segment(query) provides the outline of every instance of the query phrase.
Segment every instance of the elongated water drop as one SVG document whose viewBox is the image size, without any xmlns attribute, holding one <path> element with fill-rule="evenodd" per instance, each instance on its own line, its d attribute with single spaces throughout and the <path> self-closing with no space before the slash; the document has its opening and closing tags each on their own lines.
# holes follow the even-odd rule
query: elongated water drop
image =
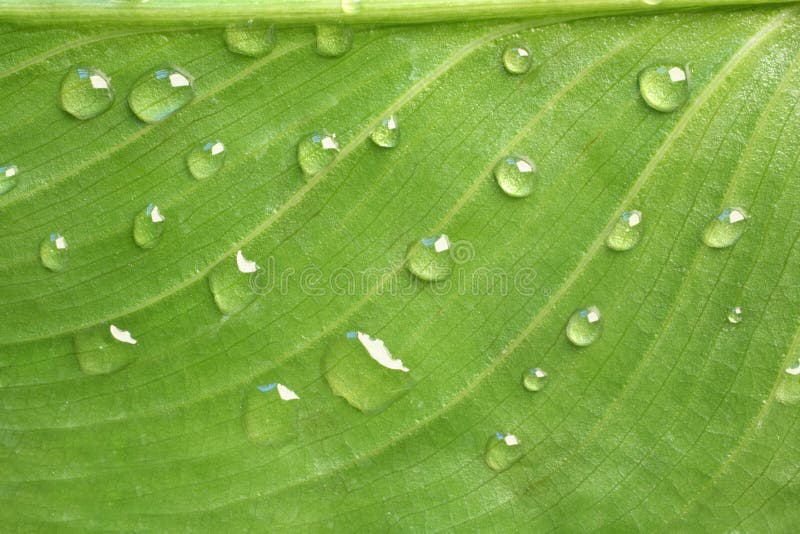
<svg viewBox="0 0 800 534">
<path fill-rule="evenodd" d="M 245 22 L 232 24 L 228 25 L 224 32 L 224 39 L 229 50 L 234 53 L 251 57 L 261 57 L 270 53 L 275 47 L 277 41 L 275 25 L 264 22 L 251 19 Z"/>
<path fill-rule="evenodd" d="M 85 374 L 91 375 L 106 374 L 121 369 L 133 361 L 136 356 L 136 346 L 138 341 L 132 336 L 131 332 L 123 329 L 113 324 L 97 326 L 78 333 L 74 338 L 74 344 L 75 354 L 81 369 Z"/>
<path fill-rule="evenodd" d="M 195 95 L 192 76 L 178 67 L 164 67 L 141 77 L 134 85 L 129 94 L 128 101 L 131 110 L 143 121 L 149 123 L 155 123 L 163 120 L 168 117 L 191 101 Z"/>
<path fill-rule="evenodd" d="M 133 237 L 136 244 L 142 248 L 147 249 L 155 247 L 160 240 L 165 228 L 165 219 L 156 205 L 151 203 L 134 218 L 133 231 Z"/>
<path fill-rule="evenodd" d="M 741 322 L 743 318 L 743 314 L 741 306 L 735 306 L 728 311 L 727 320 L 732 324 L 737 324 Z"/>
<path fill-rule="evenodd" d="M 260 269 L 254 260 L 248 260 L 240 249 L 235 257 L 221 262 L 209 275 L 209 284 L 215 302 L 222 315 L 231 315 L 240 311 L 256 299 L 257 293 L 251 283 L 251 276 Z"/>
<path fill-rule="evenodd" d="M 391 116 L 382 120 L 380 125 L 372 132 L 370 138 L 378 146 L 388 148 L 396 147 L 399 142 L 399 133 L 398 124 L 394 116 Z"/>
<path fill-rule="evenodd" d="M 706 228 L 703 236 L 703 240 L 706 245 L 713 248 L 726 248 L 735 244 L 743 234 L 746 227 L 746 223 L 749 217 L 743 209 L 737 208 L 727 208 L 718 216 L 710 221 Z"/>
<path fill-rule="evenodd" d="M 354 331 L 333 340 L 322 360 L 322 371 L 333 393 L 344 398 L 349 404 L 366 414 L 373 414 L 383 410 L 407 392 L 413 385 L 413 379 L 401 360 L 394 358 L 382 340 L 374 338 L 364 333 Z"/>
<path fill-rule="evenodd" d="M 566 329 L 566 334 L 569 340 L 575 345 L 581 347 L 589 346 L 593 343 L 600 337 L 602 329 L 600 312 L 598 307 L 590 306 L 574 313 L 569 320 Z"/>
<path fill-rule="evenodd" d="M 189 170 L 193 177 L 199 180 L 211 177 L 215 174 L 224 166 L 225 156 L 225 145 L 220 141 L 210 141 L 192 149 L 187 156 L 187 165 Z"/>
<path fill-rule="evenodd" d="M 335 134 L 331 134 L 324 132 L 318 132 L 304 137 L 300 142 L 298 146 L 298 162 L 303 172 L 308 176 L 312 176 L 318 173 L 322 169 L 333 162 L 339 149 Z"/>
<path fill-rule="evenodd" d="M 517 44 L 513 44 L 506 47 L 503 53 L 502 61 L 504 66 L 509 73 L 517 75 L 526 73 L 530 71 L 533 65 L 533 57 L 530 50 L 527 46 Z"/>
<path fill-rule="evenodd" d="M 533 368 L 523 374 L 523 385 L 528 391 L 535 392 L 541 391 L 545 387 L 548 378 L 548 374 L 540 368 Z"/>
<path fill-rule="evenodd" d="M 325 57 L 335 57 L 343 55 L 351 49 L 353 40 L 353 33 L 351 28 L 341 24 L 320 24 L 316 26 L 316 49 L 318 54 Z"/>
<path fill-rule="evenodd" d="M 505 193 L 512 197 L 521 198 L 529 196 L 533 191 L 534 184 L 537 171 L 536 165 L 531 161 L 524 157 L 512 156 L 508 156 L 498 163 L 494 169 L 494 175 L 498 184 Z"/>
<path fill-rule="evenodd" d="M 642 234 L 642 215 L 640 211 L 633 210 L 623 212 L 606 239 L 606 245 L 611 249 L 617 251 L 627 251 L 635 247 L 640 241 Z"/>
<path fill-rule="evenodd" d="M 69 253 L 67 240 L 60 234 L 54 233 L 40 243 L 40 258 L 44 266 L 54 272 L 62 271 L 66 268 L 68 261 Z"/>
<path fill-rule="evenodd" d="M 406 264 L 410 272 L 420 279 L 433 282 L 445 280 L 451 276 L 453 265 L 453 261 L 450 251 L 451 243 L 447 235 L 442 234 L 432 237 L 424 238 L 415 242 L 410 246 L 406 256 Z"/>
<path fill-rule="evenodd" d="M 685 67 L 674 64 L 659 64 L 650 66 L 641 71 L 639 75 L 639 86 L 642 97 L 649 106 L 656 110 L 664 112 L 671 112 L 677 109 L 687 101 L 689 94 L 688 72 Z"/>
<path fill-rule="evenodd" d="M 8 164 L 10 165 L 6 165 L 0 166 L 0 196 L 10 191 L 16 187 L 18 170 L 17 166 Z"/>
<path fill-rule="evenodd" d="M 498 432 L 489 438 L 485 450 L 484 456 L 486 464 L 493 470 L 498 472 L 506 470 L 522 457 L 523 451 L 519 440 L 515 435 Z"/>
<path fill-rule="evenodd" d="M 248 437 L 254 442 L 262 445 L 281 446 L 291 441 L 297 437 L 297 429 L 299 418 L 299 396 L 285 385 L 277 383 L 269 383 L 252 386 L 247 389 L 243 401 L 243 408 L 242 423 Z"/>
<path fill-rule="evenodd" d="M 109 78 L 99 70 L 89 67 L 72 67 L 67 72 L 62 81 L 60 92 L 60 101 L 63 109 L 78 119 L 84 120 L 98 116 L 110 108 L 114 100 L 114 94 Z"/>
</svg>

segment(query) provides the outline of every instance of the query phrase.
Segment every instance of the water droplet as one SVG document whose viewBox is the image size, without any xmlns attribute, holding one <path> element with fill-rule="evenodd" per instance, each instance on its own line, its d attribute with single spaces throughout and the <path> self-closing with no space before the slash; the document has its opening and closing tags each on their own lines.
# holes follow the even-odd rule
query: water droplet
<svg viewBox="0 0 800 534">
<path fill-rule="evenodd" d="M 75 354 L 81 369 L 87 375 L 107 374 L 127 366 L 135 357 L 137 340 L 133 338 L 130 332 L 113 325 L 100 325 L 77 334 L 74 339 Z"/>
<path fill-rule="evenodd" d="M 61 105 L 64 110 L 78 119 L 84 120 L 98 116 L 110 108 L 114 100 L 114 94 L 109 78 L 99 70 L 87 67 L 73 67 L 68 70 L 62 81 L 60 92 Z"/>
<path fill-rule="evenodd" d="M 786 373 L 793 376 L 800 376 L 800 357 L 796 362 L 786 369 Z"/>
<path fill-rule="evenodd" d="M 703 240 L 706 245 L 713 248 L 726 248 L 735 244 L 742 235 L 746 227 L 746 223 L 749 217 L 743 209 L 737 208 L 727 208 L 707 225 L 703 236 Z"/>
<path fill-rule="evenodd" d="M 487 464 L 491 469 L 498 472 L 506 470 L 522 457 L 523 451 L 518 438 L 515 435 L 498 432 L 490 437 L 485 449 L 485 453 L 484 457 Z"/>
<path fill-rule="evenodd" d="M 730 309 L 727 316 L 727 320 L 732 324 L 737 324 L 741 322 L 743 318 L 742 307 L 737 306 Z"/>
<path fill-rule="evenodd" d="M 686 68 L 673 64 L 658 64 L 646 68 L 640 72 L 639 77 L 640 93 L 647 104 L 653 109 L 664 112 L 674 111 L 687 101 L 689 94 L 688 72 Z"/>
<path fill-rule="evenodd" d="M 502 60 L 507 71 L 512 74 L 524 74 L 530 71 L 533 65 L 533 57 L 529 48 L 523 45 L 509 45 L 504 49 Z"/>
<path fill-rule="evenodd" d="M 151 203 L 134 218 L 133 231 L 133 237 L 136 244 L 142 248 L 147 249 L 155 247 L 160 240 L 165 228 L 165 219 L 156 205 Z"/>
<path fill-rule="evenodd" d="M 319 55 L 326 57 L 335 57 L 343 55 L 351 49 L 353 40 L 353 33 L 351 28 L 341 24 L 320 24 L 316 26 L 316 48 Z"/>
<path fill-rule="evenodd" d="M 632 210 L 634 211 L 624 211 L 609 234 L 606 239 L 606 245 L 611 249 L 617 251 L 627 251 L 635 247 L 640 241 L 642 234 L 642 215 L 640 211 Z"/>
<path fill-rule="evenodd" d="M 251 57 L 261 57 L 267 55 L 274 49 L 277 42 L 276 31 L 274 25 L 260 21 L 251 20 L 245 22 L 232 24 L 227 26 L 224 32 L 224 39 L 229 50 L 234 53 Z"/>
<path fill-rule="evenodd" d="M 16 187 L 17 183 L 17 179 L 16 177 L 19 171 L 16 165 L 5 165 L 0 167 L 0 195 L 7 193 Z"/>
<path fill-rule="evenodd" d="M 523 385 L 528 391 L 535 392 L 541 391 L 545 386 L 548 379 L 548 374 L 540 368 L 533 368 L 523 374 Z"/>
<path fill-rule="evenodd" d="M 399 142 L 399 133 L 398 124 L 394 116 L 390 116 L 389 118 L 383 119 L 381 123 L 371 134 L 371 140 L 378 146 L 388 148 L 396 147 Z"/>
<path fill-rule="evenodd" d="M 341 0 L 341 6 L 343 13 L 350 15 L 358 13 L 360 9 L 360 4 L 361 0 Z"/>
<path fill-rule="evenodd" d="M 212 141 L 196 147 L 191 150 L 187 156 L 187 165 L 190 172 L 196 179 L 201 180 L 213 176 L 223 167 L 225 158 L 225 145 L 220 141 Z"/>
<path fill-rule="evenodd" d="M 299 403 L 293 401 L 299 400 L 299 396 L 285 385 L 276 383 L 252 386 L 247 389 L 243 401 L 243 410 L 242 423 L 248 437 L 254 442 L 262 445 L 279 446 L 286 444 L 296 438 L 299 416 Z"/>
<path fill-rule="evenodd" d="M 322 370 L 333 393 L 344 398 L 349 404 L 366 414 L 373 414 L 383 410 L 407 392 L 413 385 L 413 380 L 409 374 L 409 370 L 400 359 L 394 358 L 382 340 L 373 338 L 363 332 L 349 332 L 344 336 L 340 336 L 333 340 L 322 360 Z"/>
<path fill-rule="evenodd" d="M 68 244 L 65 238 L 61 234 L 53 233 L 46 239 L 41 242 L 40 249 L 40 258 L 44 266 L 52 271 L 56 272 L 61 271 L 66 268 L 68 260 Z"/>
<path fill-rule="evenodd" d="M 339 149 L 335 134 L 329 134 L 325 132 L 319 132 L 307 136 L 302 139 L 298 146 L 298 162 L 303 172 L 308 176 L 312 176 L 318 173 L 322 169 L 333 162 Z"/>
<path fill-rule="evenodd" d="M 537 172 L 537 168 L 535 164 L 526 158 L 513 156 L 508 156 L 498 163 L 494 169 L 494 175 L 498 184 L 504 192 L 510 196 L 520 198 L 529 196 L 533 192 L 534 180 Z"/>
<path fill-rule="evenodd" d="M 447 235 L 442 234 L 437 236 L 422 239 L 413 243 L 408 250 L 406 261 L 409 271 L 419 278 L 425 281 L 443 281 L 450 277 L 452 272 L 453 261 L 450 252 L 451 243 Z"/>
<path fill-rule="evenodd" d="M 231 315 L 240 311 L 256 299 L 257 294 L 251 285 L 251 275 L 259 270 L 259 266 L 253 261 L 246 258 L 240 249 L 235 257 L 224 261 L 214 268 L 209 275 L 209 284 L 215 302 L 222 315 Z"/>
<path fill-rule="evenodd" d="M 134 85 L 128 97 L 128 102 L 131 109 L 142 121 L 149 123 L 155 123 L 163 120 L 168 117 L 194 99 L 193 77 L 177 67 L 165 67 L 141 77 Z"/>
<path fill-rule="evenodd" d="M 775 396 L 780 403 L 785 405 L 794 406 L 800 404 L 800 358 L 798 358 L 788 367 L 779 379 L 779 381 Z"/>
<path fill-rule="evenodd" d="M 574 313 L 569 320 L 566 329 L 566 334 L 569 340 L 575 345 L 581 347 L 589 346 L 597 340 L 600 336 L 602 328 L 601 314 L 598 307 L 590 306 Z"/>
</svg>

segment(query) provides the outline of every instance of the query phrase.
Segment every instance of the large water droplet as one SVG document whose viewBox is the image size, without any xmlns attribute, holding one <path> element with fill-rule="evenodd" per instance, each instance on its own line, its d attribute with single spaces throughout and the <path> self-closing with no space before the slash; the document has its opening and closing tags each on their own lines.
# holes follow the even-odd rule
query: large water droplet
<svg viewBox="0 0 800 534">
<path fill-rule="evenodd" d="M 741 306 L 735 306 L 728 311 L 727 320 L 732 324 L 736 324 L 740 323 L 743 319 L 743 312 Z"/>
<path fill-rule="evenodd" d="M 498 432 L 495 435 L 491 436 L 486 446 L 484 456 L 486 464 L 494 471 L 504 471 L 510 467 L 521 458 L 523 451 L 519 440 L 515 435 Z"/>
<path fill-rule="evenodd" d="M 321 56 L 330 57 L 335 57 L 340 56 L 349 51 L 352 46 L 353 38 L 353 33 L 351 28 L 341 24 L 320 24 L 316 26 L 316 50 Z"/>
<path fill-rule="evenodd" d="M 0 195 L 4 194 L 12 190 L 17 184 L 18 167 L 14 165 L 4 165 L 0 167 Z"/>
<path fill-rule="evenodd" d="M 534 181 L 537 171 L 536 165 L 526 158 L 513 156 L 508 156 L 498 163 L 494 169 L 494 175 L 498 184 L 504 192 L 510 196 L 520 198 L 529 196 L 533 191 Z"/>
<path fill-rule="evenodd" d="M 299 396 L 285 385 L 276 383 L 248 387 L 243 400 L 243 409 L 242 422 L 247 436 L 253 441 L 262 445 L 279 446 L 286 444 L 296 438 L 299 415 Z"/>
<path fill-rule="evenodd" d="M 602 329 L 601 322 L 601 315 L 599 309 L 593 305 L 574 313 L 569 320 L 566 329 L 566 334 L 569 340 L 575 345 L 581 347 L 589 346 L 593 343 L 600 337 Z"/>
<path fill-rule="evenodd" d="M 319 132 L 307 136 L 302 139 L 298 146 L 298 162 L 303 172 L 308 176 L 313 176 L 334 160 L 339 149 L 335 134 L 329 134 L 325 132 Z"/>
<path fill-rule="evenodd" d="M 370 137 L 373 142 L 380 147 L 391 148 L 396 146 L 399 142 L 399 133 L 398 124 L 394 116 L 391 116 L 382 120 L 381 124 L 372 132 Z"/>
<path fill-rule="evenodd" d="M 110 108 L 114 100 L 114 93 L 109 78 L 99 70 L 87 67 L 73 67 L 68 70 L 62 81 L 60 92 L 60 99 L 62 108 L 75 117 L 82 120 L 96 117 Z"/>
<path fill-rule="evenodd" d="M 351 405 L 366 414 L 373 414 L 383 410 L 407 392 L 413 385 L 413 380 L 409 374 L 409 369 L 404 366 L 401 360 L 395 359 L 381 340 L 373 338 L 363 332 L 350 332 L 333 340 L 322 360 L 322 371 L 332 391 L 337 395 L 342 397 Z"/>
<path fill-rule="evenodd" d="M 163 120 L 190 102 L 194 98 L 193 77 L 177 67 L 165 67 L 143 76 L 134 84 L 128 97 L 129 107 L 143 121 L 149 123 L 155 123 Z"/>
<path fill-rule="evenodd" d="M 187 165 L 191 174 L 198 180 L 210 177 L 217 173 L 224 165 L 225 155 L 225 145 L 220 141 L 212 141 L 196 147 L 191 150 L 187 156 Z"/>
<path fill-rule="evenodd" d="M 231 315 L 240 311 L 256 299 L 257 294 L 251 283 L 251 276 L 259 270 L 259 266 L 253 261 L 246 258 L 240 249 L 235 257 L 221 262 L 209 275 L 209 284 L 215 302 L 220 312 L 226 315 Z"/>
<path fill-rule="evenodd" d="M 78 333 L 74 338 L 75 355 L 82 370 L 85 374 L 91 375 L 106 374 L 117 370 L 129 364 L 135 358 L 137 341 L 130 332 L 112 324 L 98 326 Z"/>
<path fill-rule="evenodd" d="M 513 44 L 506 47 L 503 53 L 502 61 L 507 71 L 512 74 L 523 74 L 529 72 L 533 65 L 533 57 L 529 48 L 523 45 Z"/>
<path fill-rule="evenodd" d="M 275 25 L 260 21 L 251 20 L 245 22 L 232 24 L 227 26 L 224 32 L 224 39 L 229 50 L 234 53 L 251 57 L 258 57 L 265 56 L 273 50 L 277 42 Z"/>
<path fill-rule="evenodd" d="M 65 238 L 61 234 L 54 233 L 40 243 L 40 258 L 44 266 L 54 272 L 61 271 L 67 267 L 69 253 L 68 244 Z"/>
<path fill-rule="evenodd" d="M 606 239 L 606 245 L 611 249 L 617 251 L 626 251 L 635 247 L 640 241 L 642 234 L 642 214 L 638 211 L 634 210 L 632 211 L 624 211 L 609 234 Z"/>
<path fill-rule="evenodd" d="M 523 385 L 528 391 L 535 392 L 541 391 L 546 385 L 548 378 L 548 374 L 540 368 L 533 368 L 523 374 Z"/>
<path fill-rule="evenodd" d="M 133 231 L 133 237 L 136 244 L 142 248 L 147 249 L 155 247 L 160 240 L 165 228 L 165 219 L 156 205 L 151 203 L 134 218 Z"/>
<path fill-rule="evenodd" d="M 718 216 L 708 223 L 703 236 L 703 240 L 706 245 L 713 248 L 726 248 L 735 244 L 742 235 L 746 227 L 748 216 L 744 210 L 739 208 L 727 208 Z"/>
<path fill-rule="evenodd" d="M 674 111 L 687 101 L 689 94 L 688 72 L 685 67 L 673 64 L 660 64 L 650 66 L 641 71 L 639 75 L 639 86 L 642 97 L 649 106 L 659 111 L 666 112 Z"/>
<path fill-rule="evenodd" d="M 451 243 L 447 235 L 443 234 L 436 236 L 422 239 L 413 243 L 409 248 L 406 258 L 406 263 L 410 272 L 422 280 L 435 282 L 445 280 L 451 276 L 453 264 L 453 260 L 450 251 Z"/>
</svg>

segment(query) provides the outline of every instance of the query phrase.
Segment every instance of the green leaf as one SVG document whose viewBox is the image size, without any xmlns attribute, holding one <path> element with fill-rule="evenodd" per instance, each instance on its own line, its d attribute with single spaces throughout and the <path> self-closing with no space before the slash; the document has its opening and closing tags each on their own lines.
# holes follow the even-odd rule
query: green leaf
<svg viewBox="0 0 800 534">
<path fill-rule="evenodd" d="M 0 512 L 4 531 L 547 531 L 791 532 L 798 525 L 800 377 L 786 372 L 800 355 L 800 9 L 789 5 L 742 10 L 583 19 L 543 19 L 356 28 L 351 51 L 335 59 L 316 54 L 312 28 L 278 28 L 275 50 L 255 59 L 228 51 L 221 30 L 123 25 L 3 26 L 0 35 L 1 165 L 17 165 L 16 186 L 0 196 Z M 195 98 L 162 122 L 144 123 L 130 110 L 129 95 L 141 77 L 167 65 L 194 78 Z M 59 108 L 59 89 L 66 71 L 80 65 L 98 69 L 111 80 L 115 102 L 95 118 L 80 121 Z M 671 114 L 650 109 L 639 94 L 637 76 L 645 67 L 664 62 L 688 66 L 689 100 Z M 450 237 L 449 263 L 419 267 L 439 282 L 420 282 L 405 266 L 412 244 L 441 233 Z M 526 156 L 537 168 L 529 197 L 504 195 L 492 172 L 509 155 Z M 297 161 L 300 140 L 321 131 L 335 134 L 339 149 L 331 163 L 306 177 Z M 703 243 L 707 225 L 728 206 L 747 212 L 746 230 L 732 247 L 715 249 Z M 570 343 L 565 329 L 575 311 L 594 305 L 603 316 L 600 337 L 581 349 Z M 371 362 L 348 331 L 379 337 L 409 375 L 367 371 Z M 623 210 L 642 212 L 641 239 L 629 251 L 611 251 L 605 239 L 615 233 Z M 225 145 L 223 167 L 195 180 L 186 157 L 217 139 Z M 525 44 L 534 56 L 534 67 L 522 76 L 506 73 L 501 59 L 508 44 Z M 369 137 L 391 115 L 400 127 L 397 147 L 378 147 Z M 518 450 L 496 445 L 495 431 L 518 437 Z M 547 372 L 544 382 L 522 383 L 531 367 Z M 283 401 L 272 383 L 290 388 L 300 399 Z M 576 335 L 589 339 L 595 332 L 578 317 Z M 152 205 L 157 206 L 165 226 L 152 228 Z M 727 320 L 736 305 L 742 310 L 739 324 Z M 66 250 L 49 240 L 53 233 L 66 239 Z M 43 242 L 51 268 L 39 259 Z"/>
</svg>

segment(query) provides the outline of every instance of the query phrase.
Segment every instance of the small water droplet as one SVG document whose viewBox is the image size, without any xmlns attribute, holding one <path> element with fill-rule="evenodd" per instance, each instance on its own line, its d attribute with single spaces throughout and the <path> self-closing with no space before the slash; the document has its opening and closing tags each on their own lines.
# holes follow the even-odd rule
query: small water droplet
<svg viewBox="0 0 800 534">
<path fill-rule="evenodd" d="M 333 162 L 339 149 L 335 134 L 329 134 L 325 132 L 318 132 L 304 137 L 300 142 L 298 146 L 298 162 L 303 172 L 308 176 L 312 176 L 318 173 L 322 169 Z"/>
<path fill-rule="evenodd" d="M 251 275 L 260 269 L 254 260 L 248 260 L 240 249 L 234 258 L 227 259 L 214 268 L 209 275 L 209 285 L 215 302 L 222 315 L 231 315 L 240 311 L 256 299 L 257 293 L 251 285 Z"/>
<path fill-rule="evenodd" d="M 370 139 L 378 146 L 388 148 L 396 147 L 399 142 L 399 130 L 397 121 L 394 116 L 390 116 L 389 118 L 383 119 L 381 123 L 371 134 Z"/>
<path fill-rule="evenodd" d="M 498 163 L 494 169 L 494 175 L 498 184 L 504 192 L 510 196 L 520 198 L 529 196 L 533 191 L 534 182 L 537 171 L 536 165 L 526 158 L 514 156 L 508 156 Z"/>
<path fill-rule="evenodd" d="M 406 258 L 407 267 L 411 273 L 422 280 L 435 282 L 446 280 L 452 275 L 453 260 L 450 253 L 451 243 L 447 235 L 441 234 L 433 237 L 424 238 L 413 243 L 409 248 Z"/>
<path fill-rule="evenodd" d="M 596 341 L 601 335 L 602 327 L 601 315 L 599 309 L 593 305 L 574 313 L 569 320 L 566 329 L 566 334 L 569 340 L 575 345 L 581 347 L 585 347 L 590 345 Z"/>
<path fill-rule="evenodd" d="M 533 392 L 541 391 L 546 385 L 548 378 L 548 374 L 540 368 L 533 368 L 523 374 L 523 385 L 526 390 Z"/>
<path fill-rule="evenodd" d="M 407 392 L 413 385 L 413 379 L 401 360 L 394 358 L 382 340 L 374 338 L 362 332 L 349 332 L 344 336 L 340 336 L 332 341 L 322 361 L 322 371 L 333 393 L 344 398 L 349 404 L 366 414 L 374 414 L 383 410 Z"/>
<path fill-rule="evenodd" d="M 316 26 L 316 49 L 318 54 L 325 57 L 335 57 L 343 55 L 351 49 L 353 40 L 353 33 L 351 28 L 341 24 L 320 24 Z"/>
<path fill-rule="evenodd" d="M 62 81 L 60 92 L 60 100 L 62 108 L 68 113 L 79 119 L 84 120 L 98 116 L 110 108 L 114 100 L 114 93 L 109 78 L 99 70 L 88 67 L 72 67 L 67 72 Z"/>
<path fill-rule="evenodd" d="M 664 112 L 671 112 L 677 109 L 687 101 L 689 94 L 688 72 L 686 68 L 675 64 L 658 64 L 647 67 L 639 73 L 639 86 L 642 97 L 651 108 Z"/>
<path fill-rule="evenodd" d="M 40 258 L 44 266 L 54 272 L 62 271 L 67 267 L 69 251 L 67 240 L 62 235 L 54 233 L 42 241 L 40 247 Z"/>
<path fill-rule="evenodd" d="M 778 401 L 782 404 L 790 406 L 795 406 L 800 404 L 800 358 L 798 358 L 788 367 L 779 379 L 775 396 Z"/>
<path fill-rule="evenodd" d="M 530 71 L 533 65 L 533 57 L 530 50 L 527 46 L 516 44 L 512 44 L 505 48 L 502 58 L 503 64 L 508 72 L 515 75 L 524 74 Z"/>
<path fill-rule="evenodd" d="M 187 156 L 187 165 L 190 172 L 194 177 L 199 180 L 211 177 L 215 174 L 224 166 L 225 156 L 225 145 L 220 141 L 210 141 L 192 149 Z"/>
<path fill-rule="evenodd" d="M 296 439 L 299 416 L 299 396 L 285 385 L 276 383 L 268 383 L 249 387 L 244 394 L 242 423 L 249 439 L 255 443 L 278 447 Z"/>
<path fill-rule="evenodd" d="M 627 251 L 635 247 L 640 241 L 642 234 L 642 215 L 640 211 L 633 210 L 631 211 L 624 211 L 607 237 L 606 242 L 607 247 L 616 251 Z"/>
<path fill-rule="evenodd" d="M 176 67 L 164 67 L 141 77 L 134 85 L 128 97 L 129 106 L 136 116 L 146 123 L 155 123 L 163 120 L 168 117 L 191 101 L 195 95 L 192 76 L 184 71 Z"/>
<path fill-rule="evenodd" d="M 252 19 L 245 22 L 232 24 L 227 26 L 224 32 L 224 39 L 229 50 L 234 53 L 251 57 L 261 57 L 270 53 L 275 47 L 277 40 L 275 26 L 266 22 L 253 20 Z"/>
<path fill-rule="evenodd" d="M 18 168 L 14 165 L 5 165 L 0 167 L 0 196 L 10 191 L 16 187 L 17 183 Z"/>
<path fill-rule="evenodd" d="M 136 244 L 142 248 L 147 249 L 155 247 L 160 240 L 165 228 L 165 218 L 155 204 L 150 203 L 146 208 L 136 215 L 133 226 L 133 237 Z"/>
<path fill-rule="evenodd" d="M 703 240 L 706 245 L 713 248 L 726 248 L 735 244 L 742 235 L 746 227 L 746 223 L 749 217 L 743 209 L 737 208 L 727 208 L 719 215 L 710 221 L 706 228 L 703 236 Z"/>
<path fill-rule="evenodd" d="M 136 348 L 137 340 L 133 338 L 130 332 L 112 324 L 97 326 L 78 333 L 74 338 L 74 344 L 75 354 L 81 369 L 87 375 L 107 374 L 120 369 L 132 362 L 136 355 Z"/>
<path fill-rule="evenodd" d="M 728 311 L 727 320 L 732 324 L 736 324 L 740 323 L 743 319 L 743 314 L 741 306 L 735 306 Z"/>
<path fill-rule="evenodd" d="M 498 472 L 506 470 L 522 457 L 523 451 L 519 440 L 515 435 L 498 432 L 490 437 L 487 443 L 484 456 L 486 464 L 493 470 Z"/>
<path fill-rule="evenodd" d="M 361 5 L 360 7 L 361 0 L 341 0 L 341 6 L 343 13 L 350 15 L 355 14 L 359 12 Z"/>
</svg>

